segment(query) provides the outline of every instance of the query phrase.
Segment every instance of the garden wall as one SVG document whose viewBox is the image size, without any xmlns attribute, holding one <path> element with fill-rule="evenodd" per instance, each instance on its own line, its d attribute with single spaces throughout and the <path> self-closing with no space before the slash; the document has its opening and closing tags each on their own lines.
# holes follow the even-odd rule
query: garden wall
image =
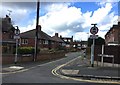
<svg viewBox="0 0 120 85">
<path fill-rule="evenodd" d="M 47 60 L 51 60 L 60 58 L 65 57 L 65 52 L 55 52 L 53 53 L 41 53 L 37 55 L 37 57 L 36 61 L 42 61 Z M 6 55 L 2 55 L 2 64 L 13 64 L 14 62 L 15 55 L 11 54 L 4 54 Z M 18 63 L 27 62 L 33 61 L 33 57 L 35 56 L 31 55 L 27 56 L 18 55 Z"/>
</svg>

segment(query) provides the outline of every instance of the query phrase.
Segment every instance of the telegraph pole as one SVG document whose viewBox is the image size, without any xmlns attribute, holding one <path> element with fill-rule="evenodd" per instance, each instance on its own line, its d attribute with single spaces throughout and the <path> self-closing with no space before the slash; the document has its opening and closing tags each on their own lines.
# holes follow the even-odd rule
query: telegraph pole
<svg viewBox="0 0 120 85">
<path fill-rule="evenodd" d="M 34 55 L 34 60 L 35 62 L 37 58 L 38 48 L 38 30 L 39 18 L 39 4 L 40 6 L 39 2 L 40 4 L 39 0 L 37 2 L 37 11 L 36 24 L 36 28 L 35 41 L 35 48 L 34 52 L 35 50 Z"/>
</svg>

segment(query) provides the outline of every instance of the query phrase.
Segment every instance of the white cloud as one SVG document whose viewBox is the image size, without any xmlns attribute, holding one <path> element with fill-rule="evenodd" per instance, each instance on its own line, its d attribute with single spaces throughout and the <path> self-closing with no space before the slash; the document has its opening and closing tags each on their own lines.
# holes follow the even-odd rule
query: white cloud
<svg viewBox="0 0 120 85">
<path fill-rule="evenodd" d="M 29 13 L 31 12 L 28 10 L 27 9 L 13 8 L 12 7 L 5 7 L 5 6 L 2 6 L 2 10 L 0 10 L 0 17 L 5 17 L 5 15 L 9 15 L 9 13 L 10 13 L 10 16 L 12 20 L 14 25 L 17 25 L 17 24 L 21 23 L 22 20 L 25 18 L 28 17 Z M 24 21 L 25 24 L 27 21 Z M 11 12 L 8 12 L 11 11 Z M 9 11 L 8 10 L 9 10 Z"/>
<path fill-rule="evenodd" d="M 54 33 L 58 32 L 60 35 L 65 36 L 72 36 L 73 34 L 74 38 L 74 39 L 81 40 L 87 40 L 88 36 L 89 35 L 85 32 L 82 31 L 87 30 L 89 31 L 86 32 L 89 32 L 90 27 L 91 29 L 91 23 L 97 23 L 98 25 L 99 30 L 98 35 L 104 38 L 105 32 L 106 34 L 107 30 L 109 30 L 111 26 L 117 22 L 117 16 L 115 16 L 114 12 L 111 12 L 112 6 L 112 4 L 110 3 L 106 3 L 105 6 L 98 9 L 93 12 L 91 11 L 85 12 L 87 13 L 82 13 L 80 8 L 72 7 L 68 7 L 68 5 L 61 5 L 61 4 L 57 6 L 58 5 L 51 5 L 52 9 L 50 9 L 48 13 L 44 16 L 40 17 L 40 22 L 38 23 L 42 25 L 42 30 L 50 35 L 54 36 Z M 35 23 L 34 24 L 35 26 Z"/>
<path fill-rule="evenodd" d="M 60 35 L 65 36 L 71 37 L 73 35 L 75 40 L 87 40 L 88 36 L 89 35 L 85 32 L 89 32 L 89 30 L 91 27 L 91 23 L 97 23 L 98 25 L 99 30 L 98 35 L 104 38 L 105 33 L 108 31 L 113 24 L 117 23 L 118 17 L 115 13 L 111 11 L 113 6 L 112 3 L 104 3 L 104 6 L 101 5 L 101 7 L 93 12 L 94 11 L 87 11 L 86 13 L 82 13 L 81 10 L 81 8 L 77 8 L 73 6 L 71 8 L 69 3 L 59 4 L 54 3 L 50 5 L 50 3 L 46 8 L 45 6 L 45 10 L 47 10 L 47 13 L 39 18 L 39 24 L 42 25 L 42 30 L 53 37 L 54 33 L 58 32 Z M 11 16 L 13 19 L 14 21 L 15 19 L 17 23 L 19 19 L 19 22 L 23 20 L 22 19 L 28 16 L 30 12 L 26 9 L 20 9 L 8 8 L 13 11 Z M 20 27 L 21 32 L 24 32 L 33 29 L 35 29 L 36 25 L 36 19 L 33 19 L 29 21 L 25 21 L 24 23 L 31 22 L 33 23 L 31 25 L 31 23 L 27 26 L 25 27 Z M 7 8 L 4 8 L 4 10 L 7 10 Z M 15 10 L 17 11 L 14 11 Z"/>
<path fill-rule="evenodd" d="M 94 11 L 93 15 L 91 19 L 91 23 L 100 23 L 107 15 L 108 17 L 109 12 L 110 12 L 112 7 L 110 3 L 108 3 L 104 6 L 106 7 L 102 7 L 95 11 Z"/>
<path fill-rule="evenodd" d="M 84 41 L 88 39 L 89 35 L 88 33 L 84 32 L 79 32 L 75 33 L 74 37 L 76 40 L 80 40 Z"/>
<path fill-rule="evenodd" d="M 120 23 L 120 17 L 119 15 L 118 20 Z"/>
</svg>

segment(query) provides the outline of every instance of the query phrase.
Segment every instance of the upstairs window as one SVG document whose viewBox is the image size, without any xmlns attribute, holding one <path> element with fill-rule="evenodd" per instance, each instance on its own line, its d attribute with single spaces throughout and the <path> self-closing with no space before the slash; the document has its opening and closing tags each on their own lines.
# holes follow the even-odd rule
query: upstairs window
<svg viewBox="0 0 120 85">
<path fill-rule="evenodd" d="M 21 44 L 28 44 L 28 39 L 22 39 L 21 42 Z"/>
<path fill-rule="evenodd" d="M 48 44 L 48 40 L 44 40 L 43 43 L 44 44 Z"/>
</svg>

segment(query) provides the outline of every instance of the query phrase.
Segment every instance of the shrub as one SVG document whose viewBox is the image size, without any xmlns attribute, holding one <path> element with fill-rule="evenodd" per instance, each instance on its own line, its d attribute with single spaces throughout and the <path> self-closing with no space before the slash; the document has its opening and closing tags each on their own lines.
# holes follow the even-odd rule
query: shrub
<svg viewBox="0 0 120 85">
<path fill-rule="evenodd" d="M 34 48 L 32 47 L 19 47 L 18 50 L 18 54 L 33 54 L 34 52 Z"/>
</svg>

